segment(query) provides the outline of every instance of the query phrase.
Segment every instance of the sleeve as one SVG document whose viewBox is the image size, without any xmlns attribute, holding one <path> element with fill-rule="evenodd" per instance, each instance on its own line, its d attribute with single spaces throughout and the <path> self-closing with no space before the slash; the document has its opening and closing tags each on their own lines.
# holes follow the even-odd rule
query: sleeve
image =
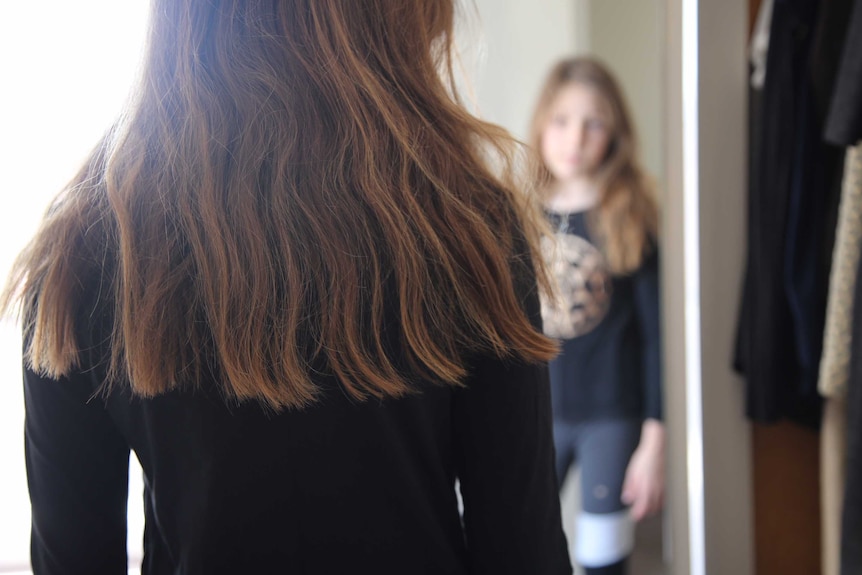
<svg viewBox="0 0 862 575">
<path fill-rule="evenodd" d="M 69 377 L 56 380 L 42 377 L 25 368 L 24 377 L 25 407 L 25 457 L 32 512 L 31 529 L 31 561 L 34 575 L 81 574 L 100 575 L 127 574 L 126 528 L 129 457 L 129 446 L 111 420 L 102 398 L 94 397 L 94 375 L 83 369 Z"/>
<path fill-rule="evenodd" d="M 854 4 L 847 27 L 840 65 L 832 94 L 831 104 L 824 135 L 826 141 L 842 146 L 856 146 L 862 138 L 862 2 L 857 0 Z"/>
<path fill-rule="evenodd" d="M 464 526 L 471 573 L 500 575 L 529 573 L 537 575 L 571 573 L 565 537 L 562 529 L 557 480 L 555 476 L 549 381 L 546 365 L 505 362 L 488 357 L 477 360 L 473 367 L 473 375 L 465 388 L 456 391 L 453 406 L 456 464 L 464 506 Z M 534 326 L 541 327 L 539 302 L 533 277 L 525 304 Z"/>
<path fill-rule="evenodd" d="M 655 250 L 646 260 L 634 277 L 636 308 L 642 344 L 642 369 L 644 418 L 662 420 L 663 414 L 662 380 L 661 367 L 662 358 L 659 272 L 659 256 Z"/>
</svg>

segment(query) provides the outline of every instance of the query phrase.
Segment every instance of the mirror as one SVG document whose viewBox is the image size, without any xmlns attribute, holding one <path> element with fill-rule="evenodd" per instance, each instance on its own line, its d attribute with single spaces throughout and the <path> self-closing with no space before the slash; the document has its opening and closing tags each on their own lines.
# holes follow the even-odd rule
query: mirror
<svg viewBox="0 0 862 575">
<path fill-rule="evenodd" d="M 603 63 L 617 80 L 627 102 L 640 145 L 638 160 L 654 182 L 659 203 L 665 186 L 664 84 L 665 43 L 664 36 L 665 4 L 657 0 L 633 2 L 629 0 L 549 0 L 539 3 L 516 0 L 476 0 L 478 22 L 466 40 L 466 52 L 474 56 L 476 106 L 481 117 L 505 127 L 523 142 L 530 142 L 530 123 L 546 77 L 560 59 L 580 55 L 590 56 Z M 599 484 L 582 490 L 580 459 L 589 458 L 593 448 L 580 431 L 566 432 L 565 418 L 591 431 L 600 428 L 604 411 L 600 405 L 595 413 L 569 417 L 560 406 L 565 401 L 555 396 L 555 434 L 558 456 L 564 451 L 575 461 L 562 484 L 561 495 L 564 527 L 570 542 L 570 552 L 577 573 L 581 573 L 576 556 L 582 555 L 588 563 L 592 552 L 604 546 L 624 545 L 624 528 L 611 538 L 602 538 L 584 547 L 573 546 L 579 526 L 583 526 L 576 540 L 594 539 L 600 530 L 592 520 L 600 516 L 609 520 L 612 514 L 589 513 L 582 504 L 582 498 L 592 499 L 606 486 Z M 644 575 L 659 575 L 667 572 L 663 512 L 637 523 L 634 551 L 628 563 L 629 572 Z M 563 344 L 563 355 L 554 362 L 565 363 L 565 357 L 596 357 L 596 352 L 571 351 L 569 343 L 577 347 L 579 339 L 593 338 L 602 325 L 615 320 L 612 312 L 596 320 L 599 327 L 591 326 Z M 606 449 L 624 449 L 610 434 L 601 445 L 599 463 L 585 462 L 583 467 L 590 470 L 610 465 Z M 561 386 L 578 385 L 567 380 L 574 372 L 556 368 L 552 362 L 552 387 L 555 394 L 564 395 Z M 608 304 L 612 308 L 627 297 L 623 281 L 605 280 L 618 285 Z M 588 294 L 593 308 L 600 308 L 596 293 Z M 625 464 L 605 473 L 624 474 Z M 585 260 L 581 259 L 574 266 L 583 270 Z M 583 370 L 574 370 L 577 375 L 584 376 Z M 597 280 L 575 279 L 581 283 Z M 575 319 L 573 314 L 562 323 Z"/>
</svg>

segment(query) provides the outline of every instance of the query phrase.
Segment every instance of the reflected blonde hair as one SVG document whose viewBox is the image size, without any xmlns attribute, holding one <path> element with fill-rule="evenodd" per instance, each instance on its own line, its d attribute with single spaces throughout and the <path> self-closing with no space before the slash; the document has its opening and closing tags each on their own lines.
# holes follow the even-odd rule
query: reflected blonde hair
<svg viewBox="0 0 862 575">
<path fill-rule="evenodd" d="M 586 86 L 594 90 L 605 103 L 610 115 L 611 139 L 607 155 L 601 165 L 597 176 L 601 190 L 598 206 L 592 211 L 590 222 L 604 253 L 611 271 L 619 276 L 635 272 L 655 246 L 658 229 L 658 214 L 653 185 L 639 163 L 638 139 L 629 109 L 619 84 L 606 66 L 593 58 L 579 57 L 561 61 L 552 68 L 545 82 L 535 109 L 531 125 L 530 142 L 537 156 L 541 156 L 541 137 L 549 118 L 551 106 L 562 89 L 573 84 Z M 553 177 L 540 158 L 534 164 L 533 183 L 544 199 L 550 191 Z"/>
<path fill-rule="evenodd" d="M 512 180 L 513 141 L 503 130 L 475 119 L 456 103 L 452 70 L 453 0 L 294 0 L 290 2 L 154 0 L 142 77 L 133 103 L 52 206 L 35 238 L 16 262 L 3 309 L 21 305 L 28 345 L 25 354 L 31 367 L 52 377 L 64 376 L 81 363 L 82 302 L 97 300 L 113 317 L 107 386 L 128 379 L 134 392 L 147 398 L 177 387 L 198 386 L 214 373 L 228 399 L 256 399 L 275 409 L 305 407 L 319 396 L 319 373 L 334 375 L 352 398 L 401 396 L 420 378 L 457 386 L 464 381 L 475 353 L 532 362 L 550 359 L 557 346 L 534 327 L 522 308 L 534 264 L 540 285 L 548 284 L 537 250 L 540 222 Z M 488 169 L 489 154 L 503 167 L 499 174 Z"/>
</svg>

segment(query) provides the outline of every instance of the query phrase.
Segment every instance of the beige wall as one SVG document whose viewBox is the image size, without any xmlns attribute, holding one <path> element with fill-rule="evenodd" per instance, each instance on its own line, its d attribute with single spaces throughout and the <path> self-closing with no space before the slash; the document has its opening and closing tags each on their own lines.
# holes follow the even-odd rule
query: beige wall
<svg viewBox="0 0 862 575">
<path fill-rule="evenodd" d="M 589 51 L 607 64 L 618 78 L 626 95 L 641 139 L 642 159 L 647 170 L 662 183 L 664 179 L 664 158 L 665 140 L 663 132 L 664 50 L 664 0 L 575 0 L 584 6 L 589 22 L 590 36 L 587 45 Z"/>
<path fill-rule="evenodd" d="M 473 25 L 478 32 L 467 41 L 468 63 L 474 73 L 474 84 L 480 115 L 485 119 L 504 126 L 520 139 L 526 139 L 533 107 L 545 74 L 556 60 L 574 52 L 576 48 L 576 3 L 569 0 L 475 0 L 479 21 Z"/>
<path fill-rule="evenodd" d="M 699 171 L 702 345 L 702 392 L 703 404 L 706 554 L 708 573 L 732 573 L 742 575 L 752 572 L 752 515 L 751 430 L 744 416 L 744 390 L 742 382 L 730 369 L 744 262 L 746 207 L 747 80 L 746 55 L 748 6 L 746 0 L 699 0 L 700 73 L 699 78 Z"/>
</svg>

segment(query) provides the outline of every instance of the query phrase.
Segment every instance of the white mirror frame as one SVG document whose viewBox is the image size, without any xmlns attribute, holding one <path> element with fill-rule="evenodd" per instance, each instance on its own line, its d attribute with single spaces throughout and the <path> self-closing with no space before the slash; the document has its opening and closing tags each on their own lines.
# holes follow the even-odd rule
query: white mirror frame
<svg viewBox="0 0 862 575">
<path fill-rule="evenodd" d="M 668 430 L 669 496 L 672 553 L 669 558 L 673 575 L 735 574 L 750 575 L 754 572 L 754 547 L 750 426 L 744 417 L 744 388 L 730 368 L 743 270 L 746 221 L 747 121 L 747 68 L 746 64 L 748 3 L 743 0 L 665 0 L 667 17 L 666 90 L 667 185 L 663 226 L 663 281 L 665 361 Z"/>
</svg>

